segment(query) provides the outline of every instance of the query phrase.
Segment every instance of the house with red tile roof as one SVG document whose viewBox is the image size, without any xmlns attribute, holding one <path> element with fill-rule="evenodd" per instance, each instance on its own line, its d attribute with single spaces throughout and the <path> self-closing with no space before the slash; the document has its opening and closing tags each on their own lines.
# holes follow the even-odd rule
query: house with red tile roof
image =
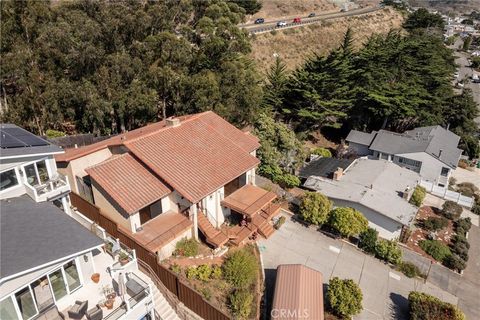
<svg viewBox="0 0 480 320">
<path fill-rule="evenodd" d="M 255 155 L 260 145 L 257 138 L 236 128 L 213 112 L 209 112 L 167 119 L 84 147 L 68 149 L 56 158 L 59 171 L 68 176 L 74 192 L 98 206 L 104 215 L 117 223 L 122 230 L 131 233 L 139 243 L 162 258 L 166 258 L 173 252 L 176 242 L 183 238 L 200 237 L 217 249 L 229 242 L 238 244 L 258 234 L 268 236 L 274 231 L 270 219 L 279 212 L 279 207 L 272 204 L 276 195 L 255 186 L 255 170 L 259 162 Z M 238 215 L 243 223 L 235 228 L 226 228 L 224 222 L 233 214 Z"/>
</svg>

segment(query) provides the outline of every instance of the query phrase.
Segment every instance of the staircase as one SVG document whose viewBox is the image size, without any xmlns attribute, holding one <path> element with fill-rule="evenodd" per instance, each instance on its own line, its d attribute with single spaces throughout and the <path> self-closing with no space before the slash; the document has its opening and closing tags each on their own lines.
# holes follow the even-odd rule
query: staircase
<svg viewBox="0 0 480 320">
<path fill-rule="evenodd" d="M 252 224 L 256 227 L 259 234 L 266 238 L 270 236 L 274 233 L 274 229 L 272 225 L 269 223 L 270 219 L 269 215 L 263 211 L 252 218 Z"/>
<path fill-rule="evenodd" d="M 174 310 L 166 300 L 164 296 L 163 296 L 155 285 L 155 284 L 151 283 L 152 292 L 154 303 L 156 313 L 157 313 L 161 320 L 180 320 L 180 319 L 177 315 Z"/>
<path fill-rule="evenodd" d="M 227 243 L 229 239 L 222 231 L 215 228 L 213 226 L 205 215 L 199 210 L 197 216 L 198 222 L 198 226 L 200 230 L 206 238 L 207 242 L 216 247 L 220 247 Z"/>
</svg>

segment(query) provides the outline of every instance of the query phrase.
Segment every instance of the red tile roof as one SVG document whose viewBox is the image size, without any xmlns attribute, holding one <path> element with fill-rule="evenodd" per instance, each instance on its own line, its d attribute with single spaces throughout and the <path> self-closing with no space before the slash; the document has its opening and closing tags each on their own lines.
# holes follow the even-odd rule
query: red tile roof
<svg viewBox="0 0 480 320">
<path fill-rule="evenodd" d="M 188 200 L 194 204 L 242 174 L 258 165 L 259 160 L 249 153 L 259 147 L 258 140 L 253 136 L 244 134 L 239 130 L 212 112 L 205 112 L 194 118 L 184 121 L 178 126 L 151 133 L 135 139 L 129 140 L 123 144 L 141 161 Z"/>
<path fill-rule="evenodd" d="M 86 170 L 89 175 L 98 183 L 117 204 L 129 214 L 132 214 L 160 199 L 171 192 L 170 188 L 163 184 L 160 179 L 153 174 L 131 155 L 127 153 L 119 156 L 116 156 Z"/>
<path fill-rule="evenodd" d="M 311 319 L 322 320 L 324 319 L 322 274 L 319 272 L 303 265 L 295 264 L 297 265 L 282 265 L 278 266 L 277 271 L 275 289 L 272 310 L 276 310 L 276 314 L 272 314 L 272 319 L 292 320 L 297 319 Z"/>
</svg>

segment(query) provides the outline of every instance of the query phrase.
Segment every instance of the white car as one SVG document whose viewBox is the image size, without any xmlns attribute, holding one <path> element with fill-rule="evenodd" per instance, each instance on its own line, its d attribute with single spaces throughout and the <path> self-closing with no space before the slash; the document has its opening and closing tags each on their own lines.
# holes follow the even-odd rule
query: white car
<svg viewBox="0 0 480 320">
<path fill-rule="evenodd" d="M 285 21 L 281 21 L 277 22 L 277 27 L 282 27 L 287 25 Z"/>
</svg>

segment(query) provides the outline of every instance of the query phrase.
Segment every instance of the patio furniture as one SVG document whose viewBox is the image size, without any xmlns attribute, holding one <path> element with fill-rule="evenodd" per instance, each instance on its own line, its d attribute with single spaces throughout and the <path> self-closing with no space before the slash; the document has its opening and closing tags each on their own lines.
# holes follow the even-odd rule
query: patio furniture
<svg viewBox="0 0 480 320">
<path fill-rule="evenodd" d="M 103 317 L 103 311 L 99 305 L 97 304 L 95 307 L 87 311 L 85 315 L 88 320 L 101 320 Z"/>
<path fill-rule="evenodd" d="M 69 317 L 73 319 L 81 319 L 84 315 L 88 308 L 88 300 L 82 302 L 80 301 L 76 301 L 74 305 L 67 312 Z"/>
<path fill-rule="evenodd" d="M 128 294 L 132 297 L 134 297 L 140 293 L 144 290 L 143 286 L 141 286 L 138 282 L 131 278 L 126 282 L 126 284 L 125 285 L 127 289 Z"/>
</svg>

